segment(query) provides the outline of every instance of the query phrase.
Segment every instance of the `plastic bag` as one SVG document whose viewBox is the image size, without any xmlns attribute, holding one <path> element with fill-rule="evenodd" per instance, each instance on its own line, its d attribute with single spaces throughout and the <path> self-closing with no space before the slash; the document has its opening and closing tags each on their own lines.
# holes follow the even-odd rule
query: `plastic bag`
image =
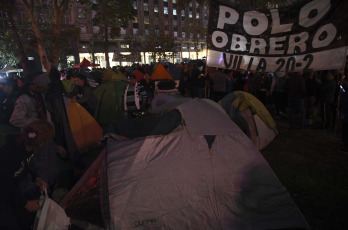
<svg viewBox="0 0 348 230">
<path fill-rule="evenodd" d="M 43 195 L 44 201 L 41 209 L 37 212 L 33 230 L 68 230 L 68 229 L 70 225 L 71 224 L 70 219 L 66 214 L 64 209 L 58 204 L 54 201 L 48 197 L 47 191 L 45 190 Z"/>
</svg>

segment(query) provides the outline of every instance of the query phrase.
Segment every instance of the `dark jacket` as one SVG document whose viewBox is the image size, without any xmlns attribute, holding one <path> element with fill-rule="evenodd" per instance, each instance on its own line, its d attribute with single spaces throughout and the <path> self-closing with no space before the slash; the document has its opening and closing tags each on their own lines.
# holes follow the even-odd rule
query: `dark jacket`
<svg viewBox="0 0 348 230">
<path fill-rule="evenodd" d="M 285 85 L 285 90 L 289 91 L 288 92 L 288 97 L 294 99 L 303 99 L 305 95 L 306 91 L 305 84 L 305 79 L 301 76 L 296 73 L 292 73 L 290 77 L 286 80 Z"/>
<path fill-rule="evenodd" d="M 82 87 L 76 85 L 70 93 L 68 93 L 68 97 L 76 97 L 76 100 L 77 102 L 88 110 L 90 109 L 94 110 L 96 109 L 98 105 L 98 101 L 97 97 L 93 94 L 93 91 L 91 87 L 86 84 Z M 80 97 L 78 96 L 81 95 Z"/>
</svg>

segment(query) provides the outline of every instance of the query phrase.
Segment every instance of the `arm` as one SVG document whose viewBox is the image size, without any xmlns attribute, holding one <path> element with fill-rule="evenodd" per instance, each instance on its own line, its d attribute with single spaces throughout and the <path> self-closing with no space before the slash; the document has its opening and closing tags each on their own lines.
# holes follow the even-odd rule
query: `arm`
<svg viewBox="0 0 348 230">
<path fill-rule="evenodd" d="M 83 89 L 83 93 L 81 98 L 77 98 L 77 100 L 76 100 L 79 104 L 88 103 L 91 97 L 92 97 L 92 93 L 93 93 L 91 89 L 88 87 L 84 87 Z"/>
</svg>

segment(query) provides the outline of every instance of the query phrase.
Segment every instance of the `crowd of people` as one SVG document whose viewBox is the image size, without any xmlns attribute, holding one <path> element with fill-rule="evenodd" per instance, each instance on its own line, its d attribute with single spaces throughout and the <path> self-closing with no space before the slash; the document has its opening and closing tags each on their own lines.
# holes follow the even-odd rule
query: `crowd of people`
<svg viewBox="0 0 348 230">
<path fill-rule="evenodd" d="M 0 79 L 0 124 L 18 128 L 18 133 L 9 135 L 5 145 L 1 147 L 1 174 L 6 184 L 10 188 L 1 197 L 8 197 L 4 204 L 9 211 L 7 224 L 14 229 L 25 229 L 33 211 L 39 210 L 38 201 L 41 190 L 45 189 L 51 192 L 57 179 L 53 174 L 52 170 L 56 157 L 61 157 L 71 162 L 77 171 L 85 169 L 85 164 L 74 141 L 67 116 L 66 101 L 67 97 L 77 102 L 82 106 L 93 116 L 98 106 L 98 100 L 93 93 L 94 88 L 103 83 L 103 74 L 106 69 L 94 69 L 89 73 L 82 70 L 59 70 L 52 68 L 49 73 L 38 72 L 20 78 L 16 76 Z M 348 126 L 348 81 L 343 72 L 334 70 L 290 73 L 279 72 L 273 73 L 263 73 L 238 70 L 226 70 L 207 67 L 202 61 L 193 63 L 182 63 L 176 66 L 180 71 L 177 84 L 170 81 L 164 84 L 168 88 L 177 88 L 177 97 L 207 98 L 217 102 L 230 93 L 237 91 L 245 91 L 257 97 L 269 110 L 275 119 L 288 119 L 290 129 L 317 128 L 328 132 L 332 132 L 338 129 L 338 125 L 342 123 L 342 150 L 348 152 L 347 132 Z M 123 73 L 128 78 L 129 82 L 124 91 L 122 100 L 123 104 L 122 109 L 125 119 L 134 119 L 144 114 L 151 109 L 152 101 L 156 94 L 156 83 L 150 78 L 155 65 L 146 65 L 134 64 L 133 66 L 119 67 L 113 67 L 112 71 Z M 68 92 L 60 80 L 74 79 L 76 85 Z M 15 216 L 26 221 L 18 221 Z M 168 69 L 168 64 L 163 66 Z M 138 74 L 133 73 L 138 70 Z M 23 226 L 18 225 L 23 222 Z"/>
<path fill-rule="evenodd" d="M 347 127 L 348 108 L 347 99 L 348 80 L 345 76 L 346 71 L 342 70 L 313 71 L 286 73 L 285 72 L 267 73 L 217 69 L 213 68 L 185 64 L 184 70 L 180 80 L 179 89 L 180 93 L 187 97 L 202 97 L 218 101 L 226 95 L 234 91 L 245 91 L 257 97 L 269 110 L 275 119 L 288 119 L 289 123 L 289 128 L 298 130 L 308 128 L 319 129 L 327 132 L 342 131 L 342 144 L 341 148 L 344 152 L 348 152 Z"/>
</svg>

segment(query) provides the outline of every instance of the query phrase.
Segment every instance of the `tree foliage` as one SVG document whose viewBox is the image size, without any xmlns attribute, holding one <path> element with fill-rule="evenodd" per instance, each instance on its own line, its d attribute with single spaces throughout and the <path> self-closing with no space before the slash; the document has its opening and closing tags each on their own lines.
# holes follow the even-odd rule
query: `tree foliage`
<svg viewBox="0 0 348 230">
<path fill-rule="evenodd" d="M 30 49 L 37 51 L 40 55 L 41 61 L 48 71 L 52 62 L 56 66 L 60 57 L 64 57 L 69 48 L 68 41 L 71 36 L 76 36 L 76 30 L 63 28 L 63 18 L 69 7 L 70 0 L 26 0 L 16 1 L 0 0 L 0 9 L 7 14 L 7 27 L 5 28 L 5 32 L 9 32 L 13 39 L 12 43 L 13 47 L 12 51 L 7 48 L 4 52 L 10 53 L 16 51 L 21 60 L 24 71 L 27 60 L 26 56 Z M 18 17 L 18 12 L 23 6 L 26 13 L 26 18 Z M 6 42 L 5 36 L 1 37 L 1 42 Z"/>
<path fill-rule="evenodd" d="M 17 65 L 19 62 L 20 61 L 16 51 L 17 49 L 16 45 L 13 41 L 12 36 L 11 36 L 9 31 L 5 31 L 7 32 L 2 32 L 0 35 L 0 69 L 5 67 L 7 65 L 12 65 L 10 66 Z"/>
<path fill-rule="evenodd" d="M 142 47 L 143 47 L 143 51 L 152 53 L 151 54 L 152 58 L 153 61 L 157 61 L 158 58 L 163 59 L 164 59 L 168 58 L 168 53 L 172 53 L 169 56 L 172 56 L 175 51 L 176 51 L 177 45 L 176 45 L 173 37 L 152 27 L 152 28 L 149 29 L 149 34 L 145 35 Z"/>
<path fill-rule="evenodd" d="M 117 37 L 120 33 L 121 28 L 127 28 L 129 21 L 133 20 L 136 14 L 136 12 L 133 6 L 133 0 L 112 0 L 114 1 L 106 0 L 80 0 L 79 2 L 89 7 L 89 9 L 94 10 L 95 13 L 92 19 L 92 24 L 99 27 L 99 31 L 94 34 L 95 38 L 104 41 L 104 49 L 107 68 L 111 67 L 110 66 L 109 59 L 109 40 Z"/>
<path fill-rule="evenodd" d="M 63 18 L 69 8 L 70 0 L 21 0 L 22 3 L 28 15 L 29 20 L 31 23 L 31 27 L 35 35 L 36 39 L 37 49 L 41 59 L 43 65 L 47 71 L 50 71 L 51 63 L 58 65 L 60 55 L 62 34 L 63 29 L 62 26 L 63 22 Z M 47 49 L 44 45 L 48 45 L 52 53 L 50 61 L 47 54 Z M 51 42 L 45 43 L 47 41 L 47 37 L 44 35 L 53 35 Z M 48 33 L 46 32 L 48 29 Z"/>
</svg>

